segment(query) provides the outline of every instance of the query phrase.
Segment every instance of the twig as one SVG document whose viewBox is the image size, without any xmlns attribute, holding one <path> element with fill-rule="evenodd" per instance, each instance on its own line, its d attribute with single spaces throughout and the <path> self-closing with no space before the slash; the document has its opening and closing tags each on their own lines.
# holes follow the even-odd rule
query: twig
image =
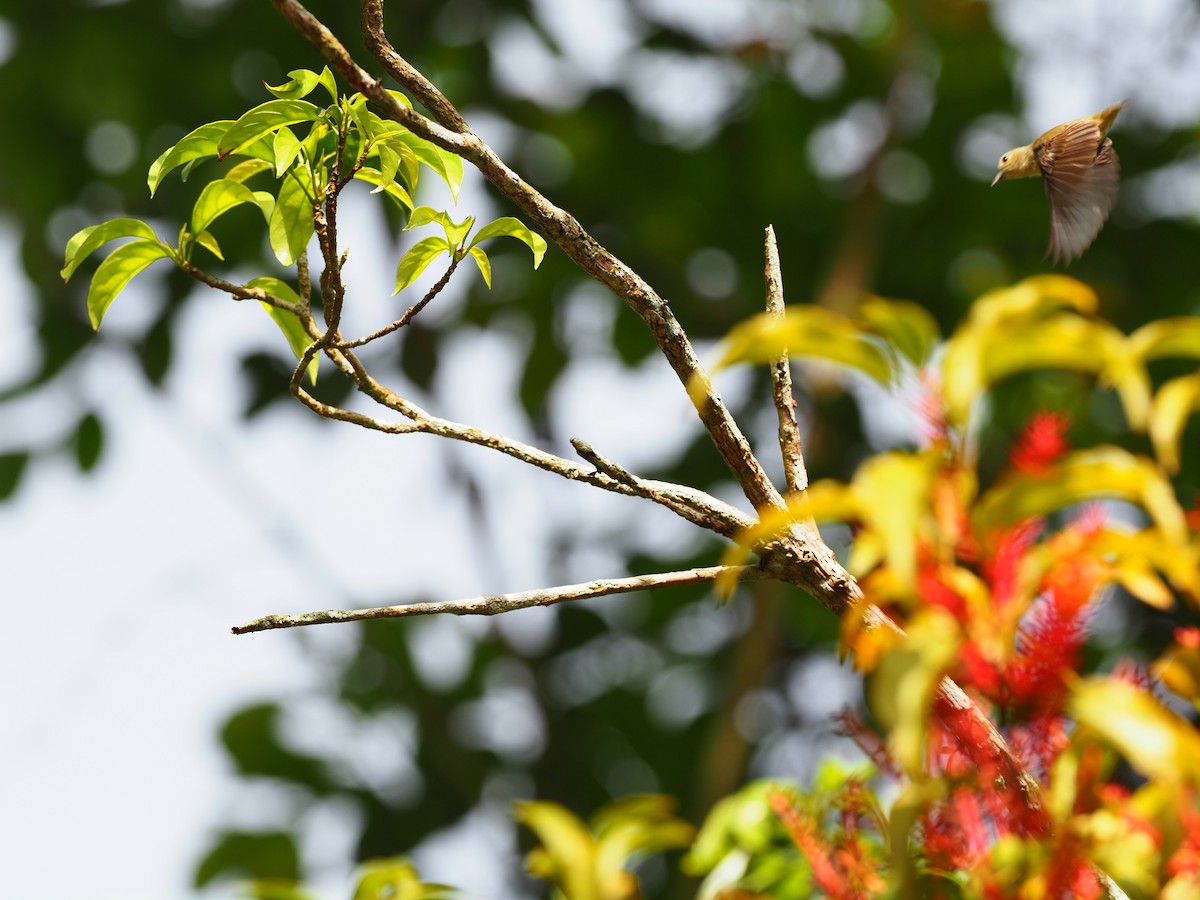
<svg viewBox="0 0 1200 900">
<path fill-rule="evenodd" d="M 270 615 L 231 629 L 234 634 L 240 634 L 310 625 L 439 614 L 468 615 L 495 615 L 536 606 L 548 606 L 564 602 L 658 588 L 691 585 L 716 581 L 729 567 L 714 566 L 680 571 L 610 579 L 502 595 L 485 595 L 463 600 L 398 605 L 358 610 L 331 610 L 292 615 Z M 740 580 L 768 579 L 767 574 L 752 566 L 738 566 Z"/>
<path fill-rule="evenodd" d="M 789 493 L 797 493 L 806 489 L 808 485 L 808 475 L 804 464 L 799 430 L 796 414 L 789 355 L 786 350 L 773 363 L 771 369 L 773 396 L 779 420 L 778 433 L 786 487 Z M 766 309 L 772 317 L 783 318 L 785 311 L 782 276 L 774 227 L 769 225 L 766 230 L 765 255 Z"/>
<path fill-rule="evenodd" d="M 302 305 L 287 300 L 270 293 L 260 288 L 252 288 L 230 282 L 203 271 L 186 263 L 181 266 L 185 273 L 195 280 L 222 292 L 227 293 L 240 300 L 251 299 L 266 303 L 272 307 L 291 312 L 297 315 L 302 315 Z"/>
<path fill-rule="evenodd" d="M 460 261 L 460 257 L 454 257 L 443 276 L 429 290 L 422 299 L 408 309 L 400 318 L 388 325 L 363 337 L 351 341 L 332 344 L 335 349 L 346 350 L 360 347 L 377 339 L 392 333 L 406 326 L 445 287 Z"/>
<path fill-rule="evenodd" d="M 728 537 L 732 537 L 753 524 L 753 520 L 739 510 L 697 489 L 672 483 L 641 479 L 614 462 L 602 456 L 587 442 L 574 437 L 570 442 L 582 458 L 593 465 L 600 472 L 627 487 L 636 495 L 660 504 L 688 520 Z"/>
</svg>

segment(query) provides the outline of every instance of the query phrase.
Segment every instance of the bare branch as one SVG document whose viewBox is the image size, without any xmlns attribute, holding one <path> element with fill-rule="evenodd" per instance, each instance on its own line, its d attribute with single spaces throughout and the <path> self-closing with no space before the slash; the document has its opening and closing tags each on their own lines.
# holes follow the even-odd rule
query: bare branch
<svg viewBox="0 0 1200 900">
<path fill-rule="evenodd" d="M 773 396 L 779 420 L 778 433 L 786 487 L 789 493 L 797 493 L 806 489 L 808 485 L 808 477 L 803 459 L 799 429 L 796 414 L 789 355 L 786 351 L 771 365 Z M 765 253 L 766 309 L 772 317 L 783 318 L 785 311 L 782 276 L 774 227 L 769 225 L 766 230 Z"/>
<path fill-rule="evenodd" d="M 466 615 L 495 615 L 536 606 L 548 606 L 569 601 L 651 589 L 699 584 L 714 581 L 731 567 L 713 566 L 680 571 L 593 581 L 585 583 L 499 595 L 485 595 L 464 600 L 399 605 L 358 610 L 331 610 L 292 615 L 271 615 L 231 629 L 234 634 L 240 634 L 310 625 L 441 614 Z M 771 577 L 754 566 L 735 567 L 741 580 L 755 580 Z"/>
<path fill-rule="evenodd" d="M 695 379 L 709 386 L 705 400 L 696 407 L 720 454 L 755 508 L 782 505 L 782 498 L 768 478 L 727 408 L 706 378 L 697 355 L 672 310 L 647 282 L 592 237 L 575 218 L 549 201 L 508 166 L 474 133 L 441 93 L 430 93 L 431 84 L 396 52 L 382 31 L 382 6 L 375 0 L 363 0 L 363 30 L 368 43 L 391 76 L 421 99 L 442 124 L 434 123 L 395 100 L 379 82 L 357 65 L 337 38 L 296 0 L 272 0 L 279 11 L 320 50 L 348 83 L 378 105 L 385 115 L 432 142 L 467 159 L 507 197 L 528 215 L 538 229 L 560 247 L 582 270 L 613 291 L 644 320 L 673 370 L 685 386 Z"/>
</svg>

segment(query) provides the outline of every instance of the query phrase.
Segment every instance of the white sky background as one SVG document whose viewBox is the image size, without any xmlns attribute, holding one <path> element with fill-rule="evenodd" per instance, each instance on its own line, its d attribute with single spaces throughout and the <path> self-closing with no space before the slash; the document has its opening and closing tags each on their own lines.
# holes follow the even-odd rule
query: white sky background
<svg viewBox="0 0 1200 900">
<path fill-rule="evenodd" d="M 688 541 L 688 528 L 645 505 L 561 481 L 484 450 L 313 422 L 304 409 L 278 407 L 246 424 L 238 415 L 244 391 L 236 360 L 247 346 L 282 349 L 277 330 L 257 308 L 208 292 L 189 306 L 176 332 L 176 359 L 165 391 L 149 391 L 132 362 L 100 341 L 54 386 L 0 412 L 0 449 L 32 440 L 58 441 L 80 408 L 95 405 L 107 427 L 101 468 L 84 478 L 68 457 L 33 464 L 13 501 L 0 506 L 0 561 L 5 573 L 5 627 L 0 632 L 0 672 L 5 696 L 0 745 L 0 896 L 53 897 L 46 887 L 58 875 L 86 884 L 89 897 L 128 900 L 184 896 L 206 827 L 233 808 L 239 824 L 266 825 L 288 808 L 285 797 L 248 792 L 234 780 L 217 748 L 216 728 L 231 711 L 256 700 L 301 693 L 323 676 L 318 660 L 344 652 L 347 636 L 331 626 L 311 633 L 316 656 L 286 632 L 233 638 L 228 627 L 261 614 L 529 588 L 547 583 L 549 534 L 585 518 L 601 533 L 624 532 L 628 541 Z M 1166 124 L 1196 120 L 1200 105 L 1195 53 L 1196 24 L 1184 0 L 1010 1 L 995 3 L 999 22 L 1027 51 L 1019 62 L 1028 126 L 996 119 L 963 144 L 968 168 L 1056 122 L 1130 96 L 1129 118 Z M 576 62 L 552 58 L 515 22 L 502 29 L 496 76 L 506 89 L 561 105 L 582 101 L 595 83 L 628 82 L 640 110 L 685 145 L 709 133 L 743 87 L 738 72 L 648 53 L 632 59 L 624 3 L 579 0 L 588 16 L 567 16 L 546 0 L 547 25 Z M 635 372 L 600 354 L 614 301 L 600 291 L 582 291 L 563 302 L 563 327 L 587 348 L 557 386 L 553 409 L 565 435 L 578 435 L 635 470 L 677 452 L 698 428 L 675 378 L 655 359 Z M 528 439 L 523 414 L 508 401 L 526 348 L 519 334 L 465 332 L 448 344 L 432 396 L 413 398 L 436 413 Z M 369 203 L 360 194 L 343 204 L 343 237 L 354 249 L 348 275 L 356 296 L 350 332 L 391 320 L 395 249 L 378 246 Z M 0 283 L 17 286 L 0 305 L 0 386 L 29 366 L 31 301 L 17 263 L 14 226 L 0 222 Z M 779 2 L 644 0 L 638 7 L 667 19 L 685 8 L 701 34 L 741 39 L 731 22 L 778 22 Z M 497 490 L 490 508 L 520 510 L 521 521 L 488 522 L 494 551 L 479 557 L 468 507 L 447 481 L 446 451 Z M 347 892 L 345 814 L 327 808 L 305 823 L 309 842 L 329 864 L 321 884 L 337 896 Z M 508 625 L 451 622 L 424 633 L 451 663 L 472 628 L 505 626 L 517 640 L 537 640 L 553 622 L 535 615 Z M 453 850 L 422 854 L 423 875 L 483 890 L 491 876 L 483 857 L 475 871 Z M 139 334 L 154 298 L 136 282 L 108 313 L 106 334 Z M 618 559 L 601 549 L 560 564 L 573 581 L 615 574 Z M 878 5 L 827 0 L 805 7 L 826 16 L 852 5 L 867 23 Z M 466 829 L 503 845 L 503 828 L 485 815 Z M 459 210 L 486 215 L 480 193 L 468 181 Z M 346 751 L 367 765 L 381 751 L 365 740 Z M 505 150 L 506 129 L 482 119 L 481 132 Z M 452 291 L 423 314 L 432 323 L 456 300 Z M 1178 45 L 1179 65 L 1161 66 L 1162 47 Z M 1038 40 L 1071 34 L 1047 53 Z M 709 86 L 697 111 L 696 79 Z M 345 505 L 310 501 L 333 492 Z M 654 80 L 630 82 L 641 71 Z"/>
</svg>

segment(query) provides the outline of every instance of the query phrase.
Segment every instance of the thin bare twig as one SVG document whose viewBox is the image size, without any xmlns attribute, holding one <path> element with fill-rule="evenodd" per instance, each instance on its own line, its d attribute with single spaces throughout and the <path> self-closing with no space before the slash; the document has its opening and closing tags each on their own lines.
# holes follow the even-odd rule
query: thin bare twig
<svg viewBox="0 0 1200 900">
<path fill-rule="evenodd" d="M 786 350 L 772 364 L 771 371 L 773 394 L 779 422 L 778 433 L 786 487 L 789 493 L 798 493 L 808 487 L 808 475 L 804 464 L 799 429 L 796 414 L 789 355 Z M 782 276 L 774 227 L 769 225 L 766 230 L 765 255 L 766 309 L 772 317 L 783 318 L 785 311 Z"/>
<path fill-rule="evenodd" d="M 673 587 L 713 582 L 730 568 L 723 565 L 679 571 L 593 581 L 584 583 L 499 595 L 485 595 L 464 600 L 399 605 L 357 610 L 332 610 L 293 615 L 270 615 L 231 629 L 234 634 L 240 634 L 310 625 L 439 614 L 468 615 L 495 615 L 536 606 L 547 606 L 570 601 L 666 587 Z M 762 579 L 768 576 L 754 566 L 736 567 L 742 580 Z"/>
<path fill-rule="evenodd" d="M 252 288 L 230 282 L 196 268 L 189 263 L 185 263 L 181 266 L 185 273 L 195 280 L 222 292 L 227 293 L 240 300 L 248 299 L 257 300 L 279 309 L 302 316 L 302 306 L 258 288 Z"/>
<path fill-rule="evenodd" d="M 400 318 L 388 325 L 363 337 L 350 341 L 330 345 L 339 350 L 345 350 L 357 348 L 394 332 L 404 327 L 436 297 L 446 285 L 460 262 L 460 258 L 455 255 L 443 276 L 429 290 L 422 299 L 408 309 Z"/>
</svg>

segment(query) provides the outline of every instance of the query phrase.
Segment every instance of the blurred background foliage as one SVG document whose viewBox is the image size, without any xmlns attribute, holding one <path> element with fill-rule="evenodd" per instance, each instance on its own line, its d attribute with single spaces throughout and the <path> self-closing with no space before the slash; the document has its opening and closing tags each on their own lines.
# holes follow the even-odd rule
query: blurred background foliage
<svg viewBox="0 0 1200 900">
<path fill-rule="evenodd" d="M 1194 3 L 1158 3 L 1139 32 L 1103 3 L 1073 17 L 1032 12 L 1037 3 L 952 0 L 580 0 L 452 0 L 386 4 L 392 42 L 457 104 L 516 169 L 587 227 L 670 300 L 693 339 L 714 339 L 762 306 L 762 228 L 776 225 L 788 300 L 851 309 L 865 290 L 924 303 L 948 331 L 979 292 L 1046 269 L 1047 203 L 1032 181 L 987 189 L 997 155 L 1055 123 L 1131 98 L 1113 133 L 1126 175 L 1116 215 L 1070 273 L 1100 290 L 1103 314 L 1127 330 L 1149 319 L 1200 311 L 1195 265 L 1200 169 L 1195 162 L 1199 29 Z M 299 830 L 308 809 L 333 805 L 358 834 L 357 857 L 391 856 L 521 796 L 555 800 L 584 816 L 622 793 L 663 790 L 681 798 L 681 813 L 697 823 L 715 800 L 757 774 L 806 775 L 823 749 L 843 748 L 827 716 L 858 693 L 830 660 L 836 624 L 810 601 L 765 586 L 720 609 L 703 590 L 559 609 L 553 640 L 520 642 L 489 626 L 469 627 L 460 671 L 440 678 L 421 660 L 421 641 L 434 641 L 441 624 L 376 622 L 357 630 L 357 647 L 327 673 L 326 691 L 232 711 L 219 739 L 246 784 L 272 783 L 289 797 L 290 816 L 267 831 L 218 830 L 194 877 L 199 886 L 233 875 L 308 876 Z M 312 49 L 262 0 L 160 0 L 35 4 L 0 1 L 0 78 L 6 137 L 0 144 L 0 212 L 19 223 L 23 269 L 36 289 L 36 328 L 23 342 L 35 361 L 21 378 L 0 383 L 0 404 L 27 402 L 63 378 L 95 342 L 118 343 L 139 361 L 147 382 L 161 386 L 186 335 L 174 326 L 194 287 L 175 271 L 160 283 L 166 299 L 141 331 L 90 332 L 84 310 L 85 277 L 65 287 L 58 275 L 64 243 L 76 229 L 122 213 L 170 225 L 187 217 L 193 193 L 172 178 L 151 202 L 144 181 L 149 162 L 190 128 L 263 102 L 262 81 L 279 84 L 289 68 L 321 66 Z M 621 307 L 610 325 L 563 315 L 583 277 L 553 250 L 538 273 L 498 253 L 495 291 L 477 282 L 449 320 L 410 327 L 381 366 L 426 389 L 438 369 L 441 345 L 463 325 L 519 329 L 527 340 L 518 401 L 541 442 L 560 449 L 568 438 L 547 399 L 574 352 L 602 352 L 632 368 L 656 352 L 640 321 Z M 1122 423 L 1115 400 L 1074 375 L 1017 378 L 997 392 L 983 433 L 984 459 L 1000 459 L 1017 424 L 1038 406 L 1072 411 L 1078 441 L 1141 445 Z M 904 435 L 885 423 L 878 396 L 855 399 L 825 378 L 800 395 L 811 475 L 847 478 L 864 456 Z M 0 445 L 0 497 L 19 491 L 22 473 L 48 455 L 71 453 L 86 472 L 103 456 L 105 420 L 84 406 L 60 439 Z M 698 428 L 692 443 L 642 473 L 728 493 L 727 476 Z M 287 355 L 245 357 L 248 418 L 287 398 Z M 250 217 L 231 217 L 221 240 L 232 270 L 269 257 Z M 613 541 L 630 573 L 712 563 L 712 543 L 659 559 Z M 357 4 L 315 0 L 309 5 L 373 71 L 357 31 Z M 771 412 L 762 377 L 733 404 L 752 434 L 769 434 Z M 304 735 L 305 709 L 341 726 L 318 742 Z M 1185 455 L 1184 490 L 1200 487 L 1195 453 Z M 486 483 L 466 485 L 483 509 L 495 502 Z M 375 747 L 373 769 L 350 761 L 361 745 Z M 560 534 L 563 554 L 597 532 Z M 587 341 L 567 329 L 595 328 Z"/>
</svg>

